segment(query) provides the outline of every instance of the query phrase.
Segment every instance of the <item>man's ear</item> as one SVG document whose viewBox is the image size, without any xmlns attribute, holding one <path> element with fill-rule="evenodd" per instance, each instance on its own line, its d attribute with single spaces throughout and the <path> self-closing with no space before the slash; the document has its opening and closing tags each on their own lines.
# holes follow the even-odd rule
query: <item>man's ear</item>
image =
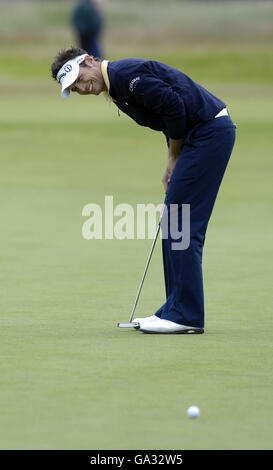
<svg viewBox="0 0 273 470">
<path fill-rule="evenodd" d="M 94 62 L 95 61 L 93 57 L 88 55 L 88 56 L 85 57 L 85 61 L 86 65 L 91 66 L 93 66 Z"/>
</svg>

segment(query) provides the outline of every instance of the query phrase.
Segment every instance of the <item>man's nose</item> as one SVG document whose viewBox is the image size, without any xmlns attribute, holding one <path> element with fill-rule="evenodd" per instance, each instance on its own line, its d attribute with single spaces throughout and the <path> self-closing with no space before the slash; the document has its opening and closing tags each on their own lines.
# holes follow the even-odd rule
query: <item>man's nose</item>
<svg viewBox="0 0 273 470">
<path fill-rule="evenodd" d="M 80 82 L 78 83 L 76 83 L 77 90 L 79 91 L 83 91 L 84 89 L 84 85 Z"/>
</svg>

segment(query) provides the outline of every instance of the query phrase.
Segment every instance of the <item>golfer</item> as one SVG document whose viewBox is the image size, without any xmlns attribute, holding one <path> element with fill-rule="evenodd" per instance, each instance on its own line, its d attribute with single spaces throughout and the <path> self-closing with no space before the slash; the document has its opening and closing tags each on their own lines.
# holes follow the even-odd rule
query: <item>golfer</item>
<svg viewBox="0 0 273 470">
<path fill-rule="evenodd" d="M 162 180 L 165 192 L 165 206 L 169 212 L 171 204 L 178 204 L 178 225 L 182 219 L 182 204 L 190 204 L 190 246 L 184 250 L 173 250 L 173 243 L 178 240 L 172 239 L 171 232 L 163 242 L 163 258 L 166 294 L 166 301 L 153 316 L 133 319 L 140 323 L 140 330 L 146 333 L 163 334 L 192 333 L 204 333 L 204 303 L 202 269 L 202 254 L 207 227 L 221 182 L 232 151 L 235 139 L 235 126 L 230 117 L 225 104 L 182 72 L 164 64 L 153 60 L 127 59 L 110 62 L 106 60 L 101 61 L 89 55 L 81 48 L 73 48 L 59 52 L 52 65 L 52 76 L 60 83 L 63 98 L 68 98 L 71 91 L 84 95 L 98 95 L 103 92 L 119 108 L 139 124 L 164 133 L 166 137 L 168 148 L 167 164 Z"/>
</svg>

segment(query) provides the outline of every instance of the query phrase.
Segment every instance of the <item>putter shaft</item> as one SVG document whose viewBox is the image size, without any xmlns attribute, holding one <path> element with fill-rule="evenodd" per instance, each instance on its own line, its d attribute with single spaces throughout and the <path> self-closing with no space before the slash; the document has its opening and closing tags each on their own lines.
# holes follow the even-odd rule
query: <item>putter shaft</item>
<svg viewBox="0 0 273 470">
<path fill-rule="evenodd" d="M 153 242 L 145 267 L 143 276 L 141 280 L 137 294 L 133 308 L 131 314 L 130 318 L 129 323 L 131 323 L 134 316 L 134 315 L 139 298 L 142 288 L 146 275 L 150 262 L 154 249 L 158 236 L 160 229 L 161 221 L 161 217 L 160 219 L 155 236 Z"/>
</svg>

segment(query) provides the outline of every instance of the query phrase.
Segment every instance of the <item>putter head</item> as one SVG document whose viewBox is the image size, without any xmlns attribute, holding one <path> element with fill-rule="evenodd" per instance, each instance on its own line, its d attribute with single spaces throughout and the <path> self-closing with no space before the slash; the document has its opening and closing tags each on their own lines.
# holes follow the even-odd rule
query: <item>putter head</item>
<svg viewBox="0 0 273 470">
<path fill-rule="evenodd" d="M 140 324 L 137 322 L 129 322 L 125 323 L 119 323 L 118 322 L 117 327 L 122 328 L 133 328 L 138 329 L 140 328 Z"/>
</svg>

